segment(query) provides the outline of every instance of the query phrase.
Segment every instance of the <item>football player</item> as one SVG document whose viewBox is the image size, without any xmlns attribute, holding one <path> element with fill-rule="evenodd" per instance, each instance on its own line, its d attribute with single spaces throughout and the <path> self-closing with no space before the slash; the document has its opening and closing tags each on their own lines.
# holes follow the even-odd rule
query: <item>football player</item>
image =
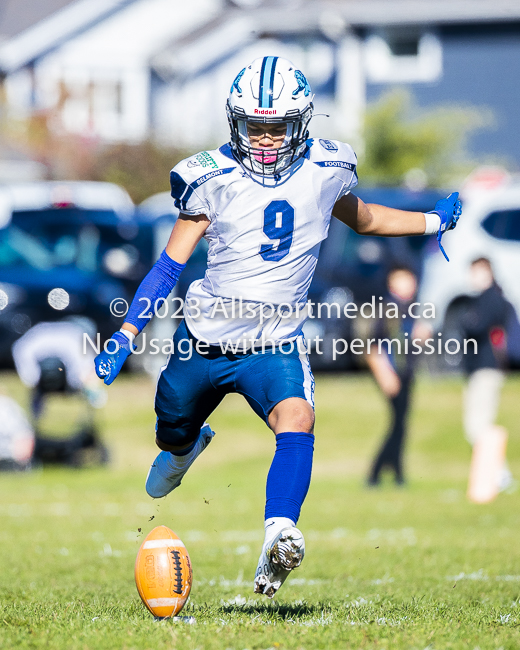
<svg viewBox="0 0 520 650">
<path fill-rule="evenodd" d="M 257 59 L 239 72 L 232 84 L 226 109 L 231 133 L 230 142 L 215 150 L 202 152 L 179 163 L 171 172 L 171 194 L 180 213 L 165 249 L 139 288 L 121 330 L 113 335 L 117 350 L 113 355 L 103 351 L 96 359 L 97 374 L 110 385 L 133 350 L 133 340 L 152 316 L 153 308 L 143 316 L 143 304 L 154 305 L 157 300 L 168 296 L 202 236 L 209 244 L 206 277 L 191 284 L 186 297 L 184 319 L 173 337 L 174 350 L 158 381 L 155 406 L 157 416 L 156 442 L 161 451 L 151 466 L 146 483 L 147 494 L 158 499 L 178 487 L 189 467 L 215 436 L 205 421 L 227 393 L 240 392 L 275 435 L 276 451 L 267 477 L 264 542 L 254 582 L 254 591 L 272 598 L 291 571 L 300 565 L 305 553 L 304 538 L 296 526 L 310 483 L 314 437 L 314 382 L 303 341 L 302 326 L 307 316 L 306 301 L 322 241 L 326 238 L 332 215 L 360 234 L 384 236 L 439 234 L 454 227 L 461 211 L 457 193 L 437 203 L 434 210 L 428 213 L 402 211 L 375 204 L 366 205 L 351 192 L 357 184 L 356 157 L 350 145 L 326 139 L 309 139 L 308 127 L 313 113 L 313 95 L 305 75 L 290 61 L 273 55 Z M 189 360 L 178 351 L 193 347 Z"/>
</svg>

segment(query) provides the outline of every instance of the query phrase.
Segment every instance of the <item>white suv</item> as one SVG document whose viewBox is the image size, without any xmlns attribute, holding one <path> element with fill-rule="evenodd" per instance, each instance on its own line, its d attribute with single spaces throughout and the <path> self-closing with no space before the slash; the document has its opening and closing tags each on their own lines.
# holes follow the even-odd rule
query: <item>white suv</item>
<svg viewBox="0 0 520 650">
<path fill-rule="evenodd" d="M 434 325 L 438 328 L 442 325 L 448 304 L 457 296 L 471 293 L 469 282 L 469 267 L 472 261 L 479 257 L 486 257 L 491 261 L 497 282 L 502 288 L 506 297 L 520 315 L 520 181 L 506 183 L 493 189 L 487 189 L 473 185 L 464 190 L 461 196 L 463 203 L 462 215 L 456 228 L 443 236 L 442 242 L 450 259 L 449 264 L 439 251 L 428 256 L 426 260 L 420 297 L 422 302 L 432 302 L 436 309 L 436 316 Z"/>
</svg>

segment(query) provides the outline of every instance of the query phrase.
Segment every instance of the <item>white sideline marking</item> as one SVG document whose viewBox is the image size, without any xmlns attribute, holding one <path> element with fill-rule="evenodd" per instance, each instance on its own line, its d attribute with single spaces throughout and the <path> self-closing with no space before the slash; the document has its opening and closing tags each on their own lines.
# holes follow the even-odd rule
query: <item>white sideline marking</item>
<svg viewBox="0 0 520 650">
<path fill-rule="evenodd" d="M 148 599 L 147 602 L 150 607 L 162 607 L 176 605 L 179 599 L 177 598 L 155 598 L 151 599 Z"/>
<path fill-rule="evenodd" d="M 151 540 L 145 541 L 143 545 L 143 549 L 165 548 L 170 547 L 178 547 L 185 548 L 185 546 L 181 540 L 175 539 L 164 539 L 160 540 Z"/>
</svg>

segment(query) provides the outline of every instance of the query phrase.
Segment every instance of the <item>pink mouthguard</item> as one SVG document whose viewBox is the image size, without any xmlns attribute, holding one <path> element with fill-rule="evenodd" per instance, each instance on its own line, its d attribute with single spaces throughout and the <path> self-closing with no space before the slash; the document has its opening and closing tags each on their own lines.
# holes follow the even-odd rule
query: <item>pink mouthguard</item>
<svg viewBox="0 0 520 650">
<path fill-rule="evenodd" d="M 276 153 L 267 154 L 267 152 L 261 152 L 263 153 L 259 153 L 253 154 L 253 156 L 257 162 L 265 164 L 271 164 L 277 161 L 277 153 L 275 152 Z"/>
</svg>

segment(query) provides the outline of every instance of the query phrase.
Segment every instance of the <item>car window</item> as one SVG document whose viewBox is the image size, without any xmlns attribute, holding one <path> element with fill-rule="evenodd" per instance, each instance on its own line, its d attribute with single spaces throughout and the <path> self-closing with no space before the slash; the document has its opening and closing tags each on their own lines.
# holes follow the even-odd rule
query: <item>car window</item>
<svg viewBox="0 0 520 650">
<path fill-rule="evenodd" d="M 57 210 L 23 211 L 13 213 L 10 225 L 0 230 L 0 269 L 11 268 L 27 268 L 42 271 L 49 271 L 59 267 L 64 269 L 73 267 L 87 273 L 103 272 L 112 275 L 130 278 L 141 273 L 140 266 L 149 264 L 149 248 L 151 252 L 151 232 L 148 238 L 136 224 L 118 222 L 113 212 L 107 211 L 89 211 L 72 208 Z"/>
<path fill-rule="evenodd" d="M 487 216 L 482 223 L 482 226 L 487 233 L 498 239 L 516 241 L 520 241 L 520 209 L 512 209 L 508 210 L 496 211 Z"/>
</svg>

